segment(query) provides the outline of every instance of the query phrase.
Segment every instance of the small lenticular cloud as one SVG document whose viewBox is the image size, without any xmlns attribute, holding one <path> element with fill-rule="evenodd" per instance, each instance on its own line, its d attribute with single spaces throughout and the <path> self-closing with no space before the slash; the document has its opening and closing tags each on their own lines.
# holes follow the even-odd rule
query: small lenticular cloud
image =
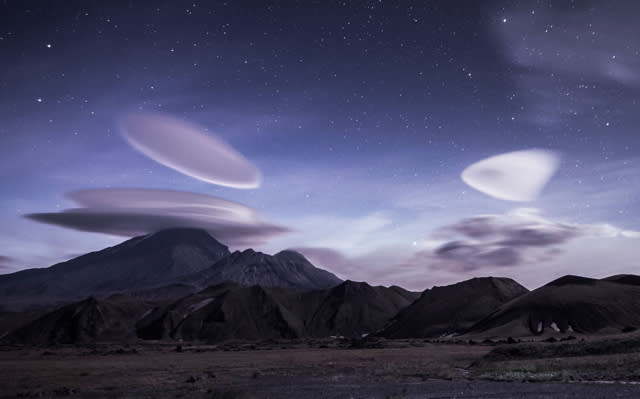
<svg viewBox="0 0 640 399">
<path fill-rule="evenodd" d="M 554 152 L 543 150 L 534 149 L 512 152 L 498 155 L 476 162 L 465 169 L 462 173 L 461 177 L 464 182 L 476 189 L 495 198 L 512 201 L 534 201 L 555 172 L 559 164 L 559 158 Z"/>
<path fill-rule="evenodd" d="M 261 180 L 260 171 L 245 158 L 225 142 L 211 134 L 206 133 L 201 127 L 169 116 L 152 113 L 132 113 L 120 118 L 120 125 L 123 136 L 135 149 L 159 163 L 192 177 L 210 183 L 237 188 L 255 188 L 260 186 Z"/>
</svg>

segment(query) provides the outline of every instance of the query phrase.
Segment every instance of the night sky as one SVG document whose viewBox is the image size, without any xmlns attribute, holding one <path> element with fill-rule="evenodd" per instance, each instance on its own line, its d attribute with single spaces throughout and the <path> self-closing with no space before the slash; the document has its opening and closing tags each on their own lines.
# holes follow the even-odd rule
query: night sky
<svg viewBox="0 0 640 399">
<path fill-rule="evenodd" d="M 76 190 L 118 188 L 174 190 L 209 195 L 246 205 L 261 215 L 264 237 L 230 237 L 232 249 L 253 248 L 271 253 L 287 248 L 298 249 L 317 265 L 348 279 L 420 289 L 486 275 L 512 277 L 531 289 L 567 273 L 593 277 L 640 272 L 640 23 L 640 3 L 635 1 L 323 1 L 280 2 L 78 1 L 3 1 L 0 10 L 0 273 L 48 265 L 120 242 L 127 237 L 71 229 L 26 218 L 27 214 L 59 212 L 79 205 L 67 194 Z M 163 115 L 198 125 L 227 143 L 260 171 L 262 184 L 256 188 L 229 187 L 199 180 L 149 158 L 126 141 L 118 121 L 123 116 L 142 112 Z M 558 169 L 535 200 L 521 202 L 500 199 L 470 187 L 460 177 L 466 167 L 490 156 L 530 149 L 546 149 L 559 157 Z"/>
</svg>

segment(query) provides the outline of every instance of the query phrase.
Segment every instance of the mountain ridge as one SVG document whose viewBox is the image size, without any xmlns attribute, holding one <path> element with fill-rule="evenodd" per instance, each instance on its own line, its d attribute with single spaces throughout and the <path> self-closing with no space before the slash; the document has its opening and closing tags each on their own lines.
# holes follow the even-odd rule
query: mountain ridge
<svg viewBox="0 0 640 399">
<path fill-rule="evenodd" d="M 316 267 L 307 260 L 303 255 L 291 250 L 282 251 L 274 255 L 270 255 L 250 249 L 242 251 L 236 251 L 221 259 L 208 268 L 184 277 L 179 281 L 183 283 L 192 284 L 202 288 L 228 281 L 233 281 L 241 284 L 288 288 L 302 291 L 328 288 L 339 284 L 343 281 L 328 271 Z"/>
<path fill-rule="evenodd" d="M 500 306 L 485 318 L 469 328 L 466 334 L 487 335 L 500 335 L 527 336 L 553 332 L 562 333 L 598 333 L 604 331 L 622 331 L 626 329 L 640 327 L 640 286 L 636 282 L 640 280 L 640 276 L 626 275 L 622 278 L 613 276 L 602 279 L 596 279 L 571 275 L 567 275 L 559 278 L 512 300 Z"/>
<path fill-rule="evenodd" d="M 186 274 L 201 270 L 230 253 L 228 248 L 203 231 L 198 229 L 176 228 L 132 238 L 117 245 L 83 255 L 45 268 L 29 269 L 9 274 L 0 275 L 0 298 L 14 298 L 32 302 L 57 300 L 61 301 L 77 299 L 91 295 L 107 295 L 111 293 L 152 287 L 172 280 Z"/>
<path fill-rule="evenodd" d="M 316 267 L 298 252 L 287 249 L 271 255 L 249 249 L 233 252 L 202 229 L 176 228 L 132 238 L 117 245 L 44 268 L 26 270 L 0 276 L 0 336 L 10 330 L 16 332 L 8 335 L 19 342 L 91 342 L 96 340 L 177 339 L 215 341 L 230 339 L 284 339 L 338 336 L 357 338 L 367 335 L 389 338 L 432 338 L 454 335 L 526 336 L 550 332 L 595 333 L 640 328 L 640 276 L 629 274 L 611 276 L 599 279 L 570 275 L 560 277 L 531 292 L 512 279 L 501 277 L 478 277 L 442 287 L 435 286 L 418 294 L 397 286 L 372 286 L 365 282 L 343 281 L 328 271 Z"/>
<path fill-rule="evenodd" d="M 192 293 L 207 286 L 229 280 L 248 285 L 281 286 L 302 290 L 323 289 L 339 284 L 342 280 L 329 272 L 315 267 L 302 254 L 289 250 L 282 251 L 273 256 L 251 250 L 230 252 L 227 246 L 218 241 L 203 230 L 190 228 L 174 228 L 132 238 L 114 246 L 82 255 L 67 261 L 58 263 L 46 268 L 28 269 L 0 276 L 0 298 L 5 305 L 15 308 L 34 304 L 71 302 L 89 296 L 106 296 L 116 292 L 135 293 L 153 299 L 161 299 L 163 295 Z"/>
<path fill-rule="evenodd" d="M 454 284 L 442 287 L 435 286 L 422 292 L 419 298 L 396 315 L 380 334 L 387 338 L 433 338 L 448 334 L 458 333 L 466 329 L 489 314 L 498 306 L 529 291 L 512 279 L 491 277 L 477 277 Z"/>
</svg>

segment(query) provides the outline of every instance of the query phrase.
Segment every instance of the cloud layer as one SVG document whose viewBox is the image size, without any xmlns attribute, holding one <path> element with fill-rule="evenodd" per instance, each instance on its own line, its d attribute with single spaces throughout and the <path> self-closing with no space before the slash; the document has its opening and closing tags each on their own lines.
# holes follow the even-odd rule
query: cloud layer
<svg viewBox="0 0 640 399">
<path fill-rule="evenodd" d="M 423 290 L 437 284 L 451 284 L 466 278 L 488 275 L 512 277 L 532 288 L 566 274 L 577 274 L 596 277 L 628 271 L 630 262 L 636 262 L 634 243 L 640 236 L 640 232 L 621 229 L 609 224 L 583 224 L 569 223 L 546 217 L 536 208 L 518 208 L 504 214 L 491 214 L 475 216 L 442 226 L 423 240 L 416 242 L 413 250 L 401 245 L 355 254 L 333 248 L 300 246 L 295 248 L 318 266 L 329 270 L 344 278 L 367 281 L 377 284 L 397 284 L 415 290 Z M 609 259 L 616 264 L 604 263 Z"/>
<path fill-rule="evenodd" d="M 169 211 L 178 209 L 185 210 L 191 209 L 221 221 L 236 222 L 245 222 L 249 223 L 257 221 L 259 217 L 256 211 L 249 207 L 235 202 L 202 194 L 181 191 L 158 189 L 124 188 L 114 188 L 110 189 L 89 189 L 72 191 L 66 195 L 82 207 L 104 209 L 160 209 Z"/>
<path fill-rule="evenodd" d="M 251 163 L 222 140 L 209 133 L 205 133 L 204 129 L 198 126 L 169 116 L 152 113 L 134 113 L 120 117 L 120 126 L 124 137 L 135 149 L 154 160 L 164 165 L 187 175 L 206 182 L 236 188 L 255 188 L 261 185 L 261 172 Z"/>
<path fill-rule="evenodd" d="M 635 238 L 639 232 L 622 230 L 608 224 L 574 224 L 559 222 L 543 217 L 538 209 L 520 208 L 503 215 L 485 215 L 468 218 L 442 228 L 433 234 L 433 238 L 445 241 L 434 250 L 422 251 L 415 254 L 411 262 L 420 261 L 432 269 L 446 269 L 450 271 L 471 271 L 485 268 L 518 266 L 529 263 L 549 260 L 562 252 L 562 245 L 578 237 L 622 238 Z"/>
<path fill-rule="evenodd" d="M 254 245 L 262 243 L 273 236 L 287 232 L 287 228 L 262 220 L 256 211 L 244 205 L 214 197 L 194 193 L 154 189 L 103 189 L 74 191 L 69 194 L 70 198 L 87 207 L 71 209 L 56 213 L 36 213 L 25 216 L 39 222 L 61 226 L 82 231 L 96 232 L 129 237 L 148 233 L 163 229 L 175 227 L 192 227 L 206 230 L 219 240 L 231 246 Z"/>
<path fill-rule="evenodd" d="M 513 201 L 533 201 L 538 197 L 541 191 L 555 172 L 559 163 L 558 157 L 552 152 L 543 150 L 524 150 L 497 155 L 477 162 L 466 168 L 461 175 L 462 180 L 472 187 L 495 198 Z"/>
</svg>

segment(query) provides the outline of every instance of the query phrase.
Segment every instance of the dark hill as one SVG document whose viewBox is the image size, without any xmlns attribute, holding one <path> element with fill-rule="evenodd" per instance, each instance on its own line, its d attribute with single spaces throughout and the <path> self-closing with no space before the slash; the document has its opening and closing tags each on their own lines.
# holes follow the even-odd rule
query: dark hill
<svg viewBox="0 0 640 399">
<path fill-rule="evenodd" d="M 399 310 L 408 305 L 418 294 L 407 291 L 399 287 L 372 287 L 368 284 L 348 281 L 330 289 L 311 291 L 299 291 L 276 287 L 246 286 L 231 282 L 222 283 L 171 302 L 158 303 L 154 306 L 147 302 L 120 295 L 119 299 L 99 300 L 92 298 L 65 306 L 13 332 L 7 341 L 36 344 L 81 343 L 118 340 L 130 341 L 137 338 L 145 340 L 176 340 L 214 342 L 229 340 L 256 340 L 340 336 L 352 338 L 378 331 Z"/>
<path fill-rule="evenodd" d="M 126 293 L 133 297 L 140 299 L 152 301 L 162 301 L 172 299 L 174 300 L 194 293 L 198 291 L 197 287 L 193 285 L 181 283 L 172 283 L 170 284 L 156 287 L 130 291 Z"/>
<path fill-rule="evenodd" d="M 247 287 L 232 283 L 224 283 L 184 298 L 166 307 L 157 308 L 137 324 L 138 337 L 145 339 L 177 339 L 216 342 L 232 339 L 253 340 L 298 338 L 304 335 L 303 327 L 298 315 L 292 313 L 290 306 L 297 303 L 292 300 L 298 293 L 277 288 L 269 288 L 257 286 Z"/>
<path fill-rule="evenodd" d="M 70 344 L 105 342 L 131 342 L 136 340 L 135 324 L 152 306 L 144 302 L 122 295 L 117 295 L 104 300 L 99 300 L 92 297 L 63 307 L 44 316 L 14 331 L 5 338 L 7 342 L 37 345 Z"/>
<path fill-rule="evenodd" d="M 389 338 L 414 338 L 437 337 L 447 334 L 462 332 L 492 312 L 499 306 L 529 291 L 513 280 L 506 278 L 486 277 L 488 278 L 475 278 L 452 285 L 425 290 L 416 301 L 396 315 L 391 322 L 379 335 Z"/>
<path fill-rule="evenodd" d="M 621 275 L 616 275 L 612 276 L 602 279 L 603 281 L 607 281 L 614 282 L 622 284 L 635 285 L 640 286 L 640 276 L 636 275 L 626 274 L 619 274 Z"/>
<path fill-rule="evenodd" d="M 214 342 L 232 339 L 256 340 L 338 336 L 359 337 L 363 334 L 377 331 L 400 309 L 409 304 L 417 294 L 398 288 L 372 287 L 367 284 L 348 281 L 330 289 L 303 292 L 274 287 L 244 286 L 229 282 L 210 287 L 198 293 L 186 297 L 170 305 L 157 308 L 137 324 L 138 337 L 145 339 L 173 339 L 196 340 Z"/>
<path fill-rule="evenodd" d="M 42 269 L 31 269 L 0 276 L 0 297 L 6 303 L 28 302 L 32 303 L 76 300 L 88 296 L 103 296 L 115 292 L 121 292 L 168 284 L 179 277 L 202 270 L 229 254 L 228 248 L 213 238 L 203 230 L 186 229 L 171 229 L 131 239 L 113 247 L 91 253 Z"/>
<path fill-rule="evenodd" d="M 567 275 L 562 277 L 561 277 L 548 283 L 547 286 L 556 286 L 558 287 L 570 285 L 594 285 L 598 280 L 590 278 L 572 275 Z"/>
<path fill-rule="evenodd" d="M 388 320 L 418 297 L 418 293 L 410 292 L 398 287 L 385 288 L 381 286 L 373 287 L 363 282 L 346 281 L 329 290 L 312 292 L 305 296 L 305 303 L 308 310 L 304 318 L 307 331 L 310 336 L 319 337 L 335 336 L 356 337 L 377 332 L 386 324 Z"/>
<path fill-rule="evenodd" d="M 566 276 L 517 298 L 503 305 L 486 318 L 471 328 L 469 333 L 502 336 L 523 336 L 557 331 L 566 332 L 592 333 L 609 331 L 614 332 L 630 327 L 640 327 L 640 286 L 613 281 L 591 279 Z"/>
<path fill-rule="evenodd" d="M 242 252 L 237 251 L 225 257 L 206 269 L 183 278 L 182 283 L 195 285 L 201 288 L 222 283 L 226 281 L 232 281 L 246 286 L 259 285 L 265 287 L 280 287 L 303 291 L 306 290 L 323 289 L 335 286 L 343 281 L 328 271 L 314 267 L 303 255 L 293 251 L 282 251 L 274 256 L 248 249 Z"/>
</svg>

